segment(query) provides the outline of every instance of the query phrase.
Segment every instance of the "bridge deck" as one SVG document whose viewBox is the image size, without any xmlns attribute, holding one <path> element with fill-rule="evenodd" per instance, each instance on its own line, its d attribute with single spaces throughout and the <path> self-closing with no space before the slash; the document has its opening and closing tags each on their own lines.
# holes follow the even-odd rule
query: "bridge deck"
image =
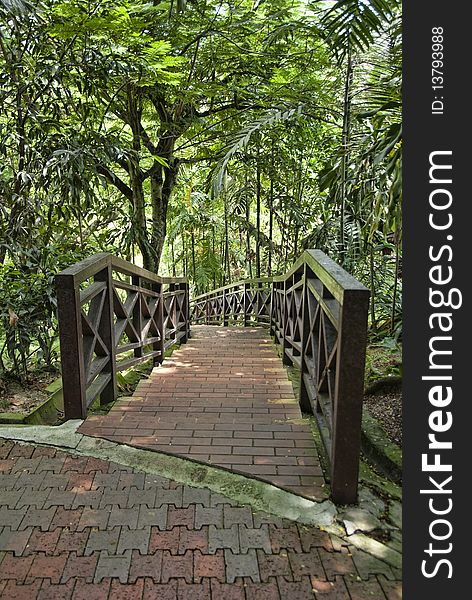
<svg viewBox="0 0 472 600">
<path fill-rule="evenodd" d="M 192 338 L 159 367 L 155 368 L 149 378 L 140 382 L 133 396 L 120 399 L 106 416 L 89 416 L 79 429 L 83 434 L 105 438 L 135 446 L 148 448 L 224 468 L 266 481 L 307 497 L 320 499 L 326 497 L 322 473 L 310 428 L 302 416 L 289 379 L 266 330 L 257 328 L 193 326 Z"/>
</svg>

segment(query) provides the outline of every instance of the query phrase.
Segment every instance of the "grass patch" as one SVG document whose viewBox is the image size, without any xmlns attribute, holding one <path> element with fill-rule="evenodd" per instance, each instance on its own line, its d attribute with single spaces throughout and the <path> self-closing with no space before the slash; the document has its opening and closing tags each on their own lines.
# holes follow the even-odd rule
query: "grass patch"
<svg viewBox="0 0 472 600">
<path fill-rule="evenodd" d="M 386 338 L 380 343 L 370 344 L 367 348 L 366 354 L 365 375 L 365 385 L 367 389 L 373 385 L 381 381 L 401 381 L 402 375 L 402 346 L 391 338 Z"/>
</svg>

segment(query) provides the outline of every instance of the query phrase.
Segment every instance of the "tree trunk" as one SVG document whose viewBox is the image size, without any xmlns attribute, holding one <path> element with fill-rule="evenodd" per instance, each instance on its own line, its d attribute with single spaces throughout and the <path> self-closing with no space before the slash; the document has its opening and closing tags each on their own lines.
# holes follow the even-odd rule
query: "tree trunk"
<svg viewBox="0 0 472 600">
<path fill-rule="evenodd" d="M 350 137 L 351 113 L 351 90 L 353 78 L 353 71 L 351 50 L 349 46 L 347 56 L 346 77 L 344 95 L 343 122 L 342 133 L 342 149 L 341 172 L 341 187 L 340 210 L 340 235 L 339 239 L 340 243 L 340 261 L 343 266 L 345 262 L 346 247 L 345 242 L 345 209 L 347 189 L 348 153 Z"/>
<path fill-rule="evenodd" d="M 127 89 L 127 98 L 126 121 L 129 125 L 133 134 L 133 150 L 139 157 L 142 146 L 166 160 L 166 166 L 155 160 L 148 171 L 143 171 L 139 164 L 131 161 L 128 170 L 132 195 L 133 209 L 133 222 L 135 230 L 136 241 L 142 254 L 144 267 L 157 274 L 167 232 L 167 214 L 169 199 L 175 184 L 178 171 L 178 161 L 173 155 L 177 134 L 163 131 L 158 144 L 154 146 L 146 133 L 142 124 L 142 115 L 143 109 L 141 93 L 131 84 Z M 151 225 L 149 227 L 146 213 L 146 199 L 144 191 L 144 182 L 149 176 L 150 182 Z"/>
<path fill-rule="evenodd" d="M 139 173 L 134 173 L 131 176 L 131 186 L 133 194 L 132 203 L 132 218 L 134 233 L 134 238 L 142 256 L 144 268 L 156 272 L 158 264 L 158 261 L 152 250 L 152 246 L 149 244 L 145 210 L 145 197 L 142 180 Z"/>
<path fill-rule="evenodd" d="M 191 244 L 192 260 L 192 264 L 193 278 L 195 284 L 196 278 L 196 267 L 195 246 L 195 238 L 194 231 L 192 228 L 191 237 Z"/>
<path fill-rule="evenodd" d="M 181 236 L 182 246 L 182 251 L 183 269 L 184 277 L 188 277 L 188 262 L 187 251 L 185 243 L 185 232 L 182 232 Z"/>
<path fill-rule="evenodd" d="M 214 258 L 216 256 L 215 251 L 215 228 L 213 225 L 212 230 L 212 252 Z M 213 289 L 216 289 L 216 272 L 217 271 L 213 270 L 213 277 L 212 275 L 213 283 Z"/>
<path fill-rule="evenodd" d="M 225 272 L 224 251 L 224 238 L 223 236 L 220 240 L 219 247 L 219 255 L 224 258 L 223 259 L 223 267 L 220 274 L 220 286 L 224 286 L 225 284 Z"/>
<path fill-rule="evenodd" d="M 149 237 L 146 234 L 146 242 L 149 238 L 146 255 L 143 252 L 143 263 L 144 267 L 157 273 L 158 271 L 166 236 L 167 232 L 167 214 L 170 196 L 174 188 L 178 172 L 178 161 L 172 156 L 167 156 L 169 167 L 165 167 L 155 161 L 150 176 L 151 198 L 151 210 L 152 216 Z"/>
<path fill-rule="evenodd" d="M 247 196 L 246 201 L 246 220 L 247 224 L 246 233 L 246 258 L 248 266 L 249 275 L 252 280 L 253 275 L 251 255 L 251 240 L 249 228 L 250 220 L 250 203 L 249 196 Z"/>
<path fill-rule="evenodd" d="M 261 267 L 260 244 L 260 238 L 261 216 L 261 176 L 259 160 L 259 150 L 256 160 L 256 277 L 259 278 L 261 277 Z"/>
<path fill-rule="evenodd" d="M 176 262 L 175 253 L 174 242 L 173 240 L 170 244 L 171 253 L 172 267 L 172 271 L 173 277 L 176 277 Z"/>
<path fill-rule="evenodd" d="M 274 191 L 274 150 L 275 146 L 274 144 L 274 140 L 272 140 L 271 155 L 271 167 L 270 178 L 269 201 L 269 239 L 268 262 L 268 276 L 271 277 L 272 269 L 272 255 L 273 233 L 273 225 Z"/>
<path fill-rule="evenodd" d="M 225 235 L 224 256 L 224 270 L 223 285 L 225 285 L 231 281 L 230 265 L 229 256 L 229 241 L 228 218 L 228 211 L 226 189 L 223 196 L 224 208 Z"/>
</svg>

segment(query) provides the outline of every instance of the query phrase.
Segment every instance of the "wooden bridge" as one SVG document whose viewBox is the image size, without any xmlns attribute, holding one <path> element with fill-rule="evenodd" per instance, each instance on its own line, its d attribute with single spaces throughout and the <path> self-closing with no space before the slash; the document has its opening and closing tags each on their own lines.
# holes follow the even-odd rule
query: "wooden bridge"
<svg viewBox="0 0 472 600">
<path fill-rule="evenodd" d="M 309 249 L 284 276 L 234 283 L 190 300 L 188 280 L 181 278 L 163 278 L 108 254 L 97 254 L 56 275 L 65 417 L 85 419 L 80 429 L 83 433 L 181 456 L 259 478 L 307 497 L 321 499 L 327 495 L 312 432 L 302 413 L 313 414 L 318 427 L 328 463 L 332 499 L 338 503 L 354 503 L 357 497 L 364 368 L 369 291 L 321 252 Z M 87 416 L 87 408 L 98 398 L 103 405 L 116 399 L 117 372 L 151 359 L 156 366 L 149 378 L 141 381 L 133 396 L 120 398 L 106 416 Z M 300 391 L 297 399 L 283 363 L 294 366 L 300 377 Z M 164 361 L 167 349 L 179 347 Z"/>
</svg>

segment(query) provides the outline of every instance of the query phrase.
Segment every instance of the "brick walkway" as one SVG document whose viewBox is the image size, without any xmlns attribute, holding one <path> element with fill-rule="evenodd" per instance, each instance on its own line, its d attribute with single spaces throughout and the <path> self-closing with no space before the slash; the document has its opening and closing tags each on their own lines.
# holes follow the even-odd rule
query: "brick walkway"
<svg viewBox="0 0 472 600">
<path fill-rule="evenodd" d="M 225 468 L 261 479 L 307 497 L 319 499 L 326 497 L 322 474 L 309 425 L 300 422 L 301 413 L 286 372 L 266 330 L 259 328 L 228 328 L 196 325 L 192 330 L 192 338 L 152 373 L 148 380 L 143 380 L 132 397 L 121 399 L 106 416 L 90 416 L 78 430 L 83 434 L 100 437 L 123 443 L 157 450 Z"/>
<path fill-rule="evenodd" d="M 95 600 L 99 599 L 124 600 L 401 600 L 400 574 L 384 563 L 315 528 L 302 526 L 242 507 L 208 490 L 184 486 L 155 475 L 140 473 L 116 464 L 90 458 L 78 457 L 53 449 L 14 444 L 0 440 L 0 597 L 4 600 Z"/>
</svg>

